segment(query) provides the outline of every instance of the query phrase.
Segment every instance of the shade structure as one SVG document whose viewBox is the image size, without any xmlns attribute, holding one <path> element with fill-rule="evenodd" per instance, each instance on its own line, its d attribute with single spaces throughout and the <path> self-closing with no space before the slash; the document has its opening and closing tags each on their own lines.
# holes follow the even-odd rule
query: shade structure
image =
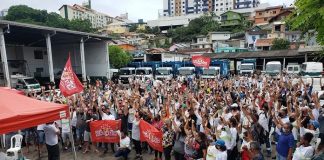
<svg viewBox="0 0 324 160">
<path fill-rule="evenodd" d="M 9 90 L 18 94 L 25 95 L 24 91 L 13 89 L 12 89 L 8 87 L 0 87 L 0 91 L 1 89 L 8 90 Z"/>
<path fill-rule="evenodd" d="M 9 133 L 7 132 L 17 131 L 21 129 L 29 128 L 41 124 L 50 122 L 64 118 L 68 118 L 70 116 L 69 111 L 69 107 L 66 105 L 59 104 L 46 102 L 37 100 L 23 95 L 18 94 L 9 90 L 4 89 L 0 89 L 0 110 L 1 108 L 0 117 L 0 134 Z"/>
</svg>

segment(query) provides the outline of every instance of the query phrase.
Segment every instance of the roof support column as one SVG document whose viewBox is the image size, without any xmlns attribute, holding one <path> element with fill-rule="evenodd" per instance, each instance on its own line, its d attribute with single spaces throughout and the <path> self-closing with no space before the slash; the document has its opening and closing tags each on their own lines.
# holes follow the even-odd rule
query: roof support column
<svg viewBox="0 0 324 160">
<path fill-rule="evenodd" d="M 283 70 L 285 68 L 286 58 L 283 58 Z"/>
<path fill-rule="evenodd" d="M 5 42 L 3 28 L 0 28 L 0 46 L 1 56 L 1 60 L 3 67 L 6 85 L 7 87 L 11 87 L 11 83 L 10 78 L 9 70 L 7 58 Z"/>
<path fill-rule="evenodd" d="M 308 56 L 306 52 L 305 54 L 305 62 L 309 61 L 308 60 Z"/>
<path fill-rule="evenodd" d="M 83 38 L 81 38 L 80 45 L 81 62 L 82 77 L 82 80 L 84 81 L 88 80 L 86 79 L 86 75 L 85 60 L 84 45 L 84 41 Z"/>
<path fill-rule="evenodd" d="M 47 52 L 48 56 L 49 74 L 51 83 L 52 82 L 55 82 L 54 79 L 53 62 L 52 55 L 51 37 L 51 36 L 49 33 L 45 35 L 46 39 Z"/>
<path fill-rule="evenodd" d="M 107 44 L 106 48 L 107 52 L 106 56 L 107 55 L 106 59 L 107 67 L 107 76 L 108 80 L 111 79 L 110 64 L 110 59 L 109 55 L 110 57 L 109 52 L 109 45 L 110 44 L 106 43 Z"/>
<path fill-rule="evenodd" d="M 264 57 L 263 59 L 263 71 L 265 71 L 266 67 L 265 68 L 266 65 L 266 61 Z"/>
</svg>

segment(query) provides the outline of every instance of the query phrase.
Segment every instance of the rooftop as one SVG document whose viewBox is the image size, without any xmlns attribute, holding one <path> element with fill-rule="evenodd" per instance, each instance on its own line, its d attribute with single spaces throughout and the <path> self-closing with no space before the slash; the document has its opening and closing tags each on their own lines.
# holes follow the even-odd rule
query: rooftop
<svg viewBox="0 0 324 160">
<path fill-rule="evenodd" d="M 266 46 L 271 46 L 274 39 L 257 39 L 256 42 L 255 46 L 259 47 Z"/>
<path fill-rule="evenodd" d="M 273 58 L 278 57 L 276 58 L 289 57 L 301 57 L 305 55 L 301 53 L 300 52 L 299 54 L 297 50 L 278 50 L 274 51 L 267 51 L 249 52 L 230 53 L 207 53 L 202 56 L 204 56 L 212 58 L 223 59 L 233 59 L 250 58 Z"/>
</svg>

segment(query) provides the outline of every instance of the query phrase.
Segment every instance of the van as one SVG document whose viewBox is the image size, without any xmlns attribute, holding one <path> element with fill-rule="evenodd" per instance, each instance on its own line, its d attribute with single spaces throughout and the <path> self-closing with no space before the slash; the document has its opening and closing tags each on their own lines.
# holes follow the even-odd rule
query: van
<svg viewBox="0 0 324 160">
<path fill-rule="evenodd" d="M 282 71 L 282 67 L 281 69 L 282 66 L 280 61 L 269 61 L 271 62 L 267 62 L 266 66 L 266 70 L 265 73 L 271 77 L 275 78 L 279 78 Z"/>
<path fill-rule="evenodd" d="M 323 68 L 323 64 L 320 62 L 305 62 L 302 64 L 301 71 L 301 75 L 307 77 L 322 77 Z"/>
<path fill-rule="evenodd" d="M 287 74 L 292 75 L 299 75 L 301 71 L 301 68 L 299 64 L 295 63 L 288 63 L 286 71 Z"/>
<path fill-rule="evenodd" d="M 41 87 L 39 83 L 36 79 L 32 77 L 20 76 L 13 75 L 11 76 L 12 82 L 12 86 L 14 86 L 17 90 L 21 90 L 25 92 L 26 93 L 28 93 L 32 91 L 35 92 L 41 92 Z"/>
<path fill-rule="evenodd" d="M 145 80 L 149 79 L 153 79 L 153 69 L 150 67 L 138 67 L 140 68 L 136 68 L 135 72 L 135 76 L 136 78 L 140 78 L 142 79 L 144 78 Z"/>
</svg>

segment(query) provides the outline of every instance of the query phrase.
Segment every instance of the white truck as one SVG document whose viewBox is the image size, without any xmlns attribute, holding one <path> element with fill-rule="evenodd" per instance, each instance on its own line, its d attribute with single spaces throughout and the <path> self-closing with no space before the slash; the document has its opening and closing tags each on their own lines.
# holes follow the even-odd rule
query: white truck
<svg viewBox="0 0 324 160">
<path fill-rule="evenodd" d="M 119 71 L 119 79 L 121 82 L 121 83 L 125 84 L 129 83 L 129 80 L 130 78 L 133 79 L 135 74 L 135 68 L 129 67 L 124 67 L 126 68 L 121 68 Z"/>
<path fill-rule="evenodd" d="M 195 73 L 195 67 L 181 67 L 178 69 L 179 75 L 180 77 L 188 79 L 189 78 L 194 79 L 196 74 Z"/>
<path fill-rule="evenodd" d="M 301 75 L 307 77 L 322 77 L 323 67 L 323 63 L 319 62 L 305 62 L 302 64 L 301 71 Z"/>
<path fill-rule="evenodd" d="M 11 75 L 11 85 L 12 87 L 18 89 L 16 90 L 21 90 L 25 92 L 26 93 L 33 91 L 34 92 L 41 92 L 41 87 L 39 83 L 35 78 L 22 75 L 18 74 L 14 75 Z"/>
<path fill-rule="evenodd" d="M 265 73 L 271 77 L 274 78 L 280 78 L 280 75 L 282 71 L 282 66 L 280 61 L 269 61 L 271 62 L 267 62 L 266 66 L 266 70 Z"/>
<path fill-rule="evenodd" d="M 207 69 L 208 68 L 204 68 L 203 67 L 202 72 L 201 78 L 204 79 L 215 79 L 220 77 L 220 67 L 216 67 L 212 66 L 210 67 Z"/>
<path fill-rule="evenodd" d="M 135 73 L 135 77 L 143 80 L 151 79 L 152 81 L 153 77 L 153 69 L 150 67 L 138 67 L 140 68 L 136 68 Z"/>
<path fill-rule="evenodd" d="M 173 78 L 172 67 L 160 67 L 156 69 L 155 75 L 155 79 L 163 81 L 164 80 L 171 80 Z"/>
<path fill-rule="evenodd" d="M 301 71 L 301 68 L 299 64 L 297 63 L 288 63 L 287 67 L 286 72 L 288 75 L 299 75 Z"/>
</svg>

